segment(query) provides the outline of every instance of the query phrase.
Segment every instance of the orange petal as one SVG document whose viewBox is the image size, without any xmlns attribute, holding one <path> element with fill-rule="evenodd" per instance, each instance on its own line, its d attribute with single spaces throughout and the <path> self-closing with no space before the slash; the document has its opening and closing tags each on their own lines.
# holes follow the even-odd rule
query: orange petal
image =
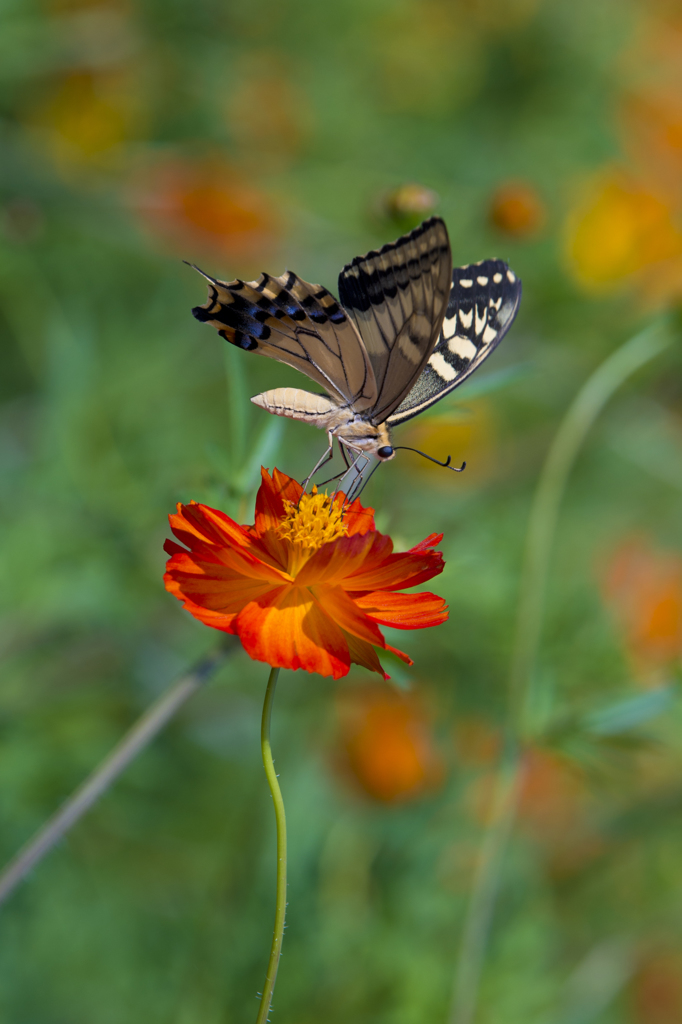
<svg viewBox="0 0 682 1024">
<path fill-rule="evenodd" d="M 237 614 L 249 603 L 258 600 L 273 589 L 269 581 L 257 580 L 235 577 L 228 579 L 211 579 L 205 576 L 190 574 L 180 571 L 171 566 L 164 576 L 164 580 L 167 590 L 183 601 L 189 601 L 196 605 L 209 610 L 227 614 Z"/>
<path fill-rule="evenodd" d="M 401 629 L 411 629 L 424 628 L 440 624 L 448 619 L 447 607 L 443 598 L 428 592 L 405 594 L 389 591 L 379 591 L 360 595 L 354 598 L 356 605 L 375 621 L 383 625 Z"/>
<path fill-rule="evenodd" d="M 237 545 L 232 544 L 230 536 L 227 531 L 222 535 L 215 527 L 206 514 L 216 512 L 207 506 L 194 505 L 190 506 L 181 506 L 181 514 L 169 517 L 174 534 L 188 546 L 191 553 L 190 557 L 197 565 L 196 572 L 213 574 L 212 570 L 223 566 L 241 575 L 253 578 L 269 580 L 275 583 L 281 583 L 290 580 L 289 576 L 269 562 L 265 562 L 256 554 L 246 548 L 244 541 L 236 531 L 241 531 L 242 527 L 237 527 L 233 535 L 237 538 Z M 177 557 L 177 547 L 168 549 L 173 557 Z M 246 542 L 252 547 L 251 539 L 246 535 Z M 189 529 L 185 529 L 185 525 L 189 525 Z M 205 531 L 202 537 L 201 530 Z"/>
<path fill-rule="evenodd" d="M 345 637 L 348 647 L 351 662 L 378 673 L 385 679 L 391 678 L 385 672 L 381 664 L 374 646 L 359 638 L 351 634 L 347 633 Z"/>
<path fill-rule="evenodd" d="M 322 585 L 310 588 L 322 608 L 344 631 L 352 634 L 374 645 L 381 647 L 385 647 L 385 641 L 376 623 L 350 599 L 341 586 Z"/>
<path fill-rule="evenodd" d="M 377 564 L 370 564 L 350 574 L 343 582 L 344 588 L 350 591 L 360 591 L 391 590 L 414 586 L 429 579 L 443 571 L 444 565 L 442 553 L 431 550 L 418 553 L 412 552 L 392 554 Z"/>
<path fill-rule="evenodd" d="M 275 530 L 288 510 L 288 502 L 297 502 L 303 492 L 300 484 L 275 468 L 271 479 L 267 469 L 261 468 L 262 482 L 256 498 L 255 519 L 255 529 L 258 534 L 262 534 L 269 530 Z"/>
<path fill-rule="evenodd" d="M 273 666 L 304 670 L 338 678 L 347 674 L 350 664 L 348 646 L 340 629 L 329 616 L 325 614 L 307 588 L 288 586 L 271 591 L 258 600 L 247 605 L 237 618 L 236 629 L 247 653 L 254 659 L 266 662 Z"/>
<path fill-rule="evenodd" d="M 373 508 L 363 508 L 358 498 L 346 508 L 344 515 L 344 522 L 348 530 L 348 535 L 352 536 L 358 533 L 362 534 L 375 531 L 374 512 Z M 345 500 L 345 496 L 341 492 L 337 497 L 337 502 Z"/>
<path fill-rule="evenodd" d="M 325 544 L 309 558 L 299 571 L 296 577 L 297 585 L 310 585 L 322 583 L 335 583 L 343 581 L 350 573 L 361 568 L 372 555 L 372 550 L 378 545 L 384 549 L 387 541 L 389 552 L 392 547 L 390 539 L 376 533 L 369 532 L 364 534 L 358 533 L 351 537 L 345 536 Z"/>
</svg>

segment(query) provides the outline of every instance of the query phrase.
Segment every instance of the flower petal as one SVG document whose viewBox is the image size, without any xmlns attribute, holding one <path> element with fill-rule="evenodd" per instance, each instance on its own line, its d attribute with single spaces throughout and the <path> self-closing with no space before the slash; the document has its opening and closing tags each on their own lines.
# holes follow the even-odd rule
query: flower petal
<svg viewBox="0 0 682 1024">
<path fill-rule="evenodd" d="M 349 633 L 344 634 L 347 643 L 351 662 L 378 673 L 385 679 L 391 678 L 385 672 L 380 662 L 375 648 L 369 643 Z"/>
<path fill-rule="evenodd" d="M 369 617 L 382 625 L 402 629 L 416 629 L 438 625 L 447 620 L 448 616 L 447 607 L 444 600 L 437 595 L 427 592 L 412 594 L 405 594 L 388 591 L 376 591 L 352 597 L 357 606 L 366 612 Z"/>
<path fill-rule="evenodd" d="M 369 556 L 365 566 L 350 573 L 343 583 L 345 590 L 353 591 L 397 590 L 402 587 L 410 587 L 430 579 L 443 571 L 444 564 L 441 552 L 419 547 L 404 553 L 394 553 L 377 563 L 371 564 Z"/>
<path fill-rule="evenodd" d="M 344 536 L 325 544 L 312 555 L 299 571 L 295 581 L 300 585 L 310 585 L 322 583 L 340 583 L 350 573 L 361 568 L 372 555 L 373 550 L 377 548 L 385 554 L 392 549 L 391 539 L 375 532 L 358 533 L 352 536 Z"/>
<path fill-rule="evenodd" d="M 376 646 L 385 647 L 385 641 L 381 632 L 375 622 L 353 602 L 341 586 L 322 585 L 310 588 L 323 610 L 346 632 L 350 633 Z"/>
<path fill-rule="evenodd" d="M 364 534 L 368 532 L 375 532 L 374 509 L 370 508 L 365 508 L 360 504 L 360 500 L 356 498 L 346 509 L 344 515 L 344 522 L 348 530 L 348 535 L 352 536 L 358 533 Z M 345 495 L 341 492 L 337 497 L 337 501 L 345 501 Z"/>
<path fill-rule="evenodd" d="M 272 582 L 233 575 L 229 578 L 210 578 L 205 575 L 186 572 L 169 563 L 169 568 L 164 577 L 165 588 L 180 600 L 188 601 L 205 608 L 227 614 L 237 614 L 249 603 L 260 598 L 273 590 Z"/>
<path fill-rule="evenodd" d="M 247 605 L 237 618 L 236 628 L 246 652 L 253 658 L 280 667 L 304 670 L 338 678 L 347 674 L 350 666 L 350 659 L 347 642 L 338 626 L 323 610 L 308 589 L 289 585 L 270 591 L 261 598 Z"/>
<path fill-rule="evenodd" d="M 245 531 L 226 516 L 206 506 L 194 503 L 189 505 L 179 505 L 179 514 L 169 516 L 171 527 L 176 537 L 185 543 L 190 550 L 192 559 L 197 565 L 197 571 L 212 575 L 219 565 L 245 576 L 268 580 L 275 583 L 282 583 L 291 579 L 282 570 L 263 560 L 254 552 L 252 540 Z M 167 549 L 174 558 L 178 552 L 173 548 Z"/>
</svg>

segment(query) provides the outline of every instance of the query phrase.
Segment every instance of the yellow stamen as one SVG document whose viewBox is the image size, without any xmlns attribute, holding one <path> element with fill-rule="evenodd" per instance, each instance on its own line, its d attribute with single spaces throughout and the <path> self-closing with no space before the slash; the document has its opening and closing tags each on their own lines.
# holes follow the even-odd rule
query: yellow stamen
<svg viewBox="0 0 682 1024">
<path fill-rule="evenodd" d="M 290 502 L 290 507 L 286 515 L 277 528 L 278 535 L 283 539 L 299 546 L 305 550 L 306 554 L 311 554 L 325 544 L 347 534 L 349 529 L 343 521 L 344 512 L 342 503 L 334 501 L 326 494 L 317 492 L 317 488 L 313 486 L 312 493 L 302 495 L 298 503 Z"/>
</svg>

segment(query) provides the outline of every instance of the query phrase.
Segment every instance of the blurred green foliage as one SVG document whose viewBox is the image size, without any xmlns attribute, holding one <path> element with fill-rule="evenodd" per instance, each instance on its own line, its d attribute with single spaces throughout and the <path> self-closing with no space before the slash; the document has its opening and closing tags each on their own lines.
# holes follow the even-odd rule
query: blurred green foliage
<svg viewBox="0 0 682 1024">
<path fill-rule="evenodd" d="M 459 938 L 507 702 L 506 683 L 525 525 L 534 483 L 553 432 L 577 388 L 605 356 L 680 294 L 679 128 L 682 92 L 677 78 L 682 32 L 675 4 L 606 0 L 386 0 L 242 4 L 179 0 L 5 0 L 0 17 L 0 465 L 1 543 L 0 853 L 10 856 L 183 667 L 215 640 L 162 589 L 164 518 L 178 500 L 204 500 L 248 523 L 260 462 L 302 477 L 322 450 L 323 435 L 254 410 L 249 395 L 297 380 L 293 371 L 230 349 L 189 315 L 205 288 L 183 258 L 225 278 L 290 268 L 331 288 L 345 261 L 398 235 L 414 215 L 394 190 L 411 182 L 436 193 L 458 263 L 502 255 L 525 282 L 519 321 L 479 378 L 399 437 L 470 462 L 461 478 L 419 464 L 408 452 L 376 474 L 364 497 L 400 545 L 443 530 L 446 571 L 433 588 L 451 604 L 449 624 L 400 640 L 416 661 L 407 680 L 430 709 L 422 724 L 443 768 L 438 781 L 387 803 L 369 777 L 392 756 L 380 729 L 368 757 L 344 769 L 338 699 L 367 700 L 361 672 L 340 683 L 285 672 L 275 707 L 274 746 L 290 820 L 291 868 L 288 926 L 272 1018 L 282 1024 L 447 1021 Z M 682 644 L 682 395 L 679 349 L 637 375 L 602 416 L 569 484 L 552 571 L 538 683 L 546 738 L 528 753 L 528 772 L 483 976 L 480 1023 L 669 1024 L 682 1018 L 682 817 L 682 707 L 676 683 Z M 259 712 L 267 671 L 238 654 L 13 897 L 0 916 L 0 1018 L 14 1024 L 215 1024 L 254 1018 L 269 945 L 274 890 L 273 821 L 258 751 Z"/>
</svg>

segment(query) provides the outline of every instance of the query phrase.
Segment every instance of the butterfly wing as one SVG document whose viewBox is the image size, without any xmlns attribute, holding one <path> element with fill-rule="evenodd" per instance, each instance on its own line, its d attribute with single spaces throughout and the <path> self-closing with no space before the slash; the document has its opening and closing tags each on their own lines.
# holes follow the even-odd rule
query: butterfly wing
<svg viewBox="0 0 682 1024">
<path fill-rule="evenodd" d="M 377 384 L 377 399 L 369 417 L 374 424 L 382 423 L 399 406 L 418 378 L 437 343 L 450 292 L 452 262 L 447 230 L 442 219 L 435 217 L 424 222 L 413 231 L 381 249 L 356 258 L 342 270 L 339 279 L 339 292 L 341 304 L 355 324 L 369 357 Z"/>
<path fill-rule="evenodd" d="M 307 283 L 289 271 L 277 279 L 264 274 L 255 282 L 221 282 L 199 271 L 208 280 L 209 298 L 205 305 L 196 307 L 191 311 L 196 319 L 213 325 L 227 341 L 248 351 L 255 351 L 284 363 L 305 374 L 324 389 L 340 405 L 348 405 L 360 412 L 372 407 L 376 403 L 377 389 L 373 371 L 363 344 L 354 325 L 334 297 L 323 286 Z"/>
<path fill-rule="evenodd" d="M 521 297 L 521 283 L 504 261 L 491 259 L 453 270 L 450 297 L 439 340 L 415 385 L 387 422 L 392 425 L 404 422 L 432 405 L 461 384 L 487 357 L 501 341 L 515 318 Z"/>
</svg>

